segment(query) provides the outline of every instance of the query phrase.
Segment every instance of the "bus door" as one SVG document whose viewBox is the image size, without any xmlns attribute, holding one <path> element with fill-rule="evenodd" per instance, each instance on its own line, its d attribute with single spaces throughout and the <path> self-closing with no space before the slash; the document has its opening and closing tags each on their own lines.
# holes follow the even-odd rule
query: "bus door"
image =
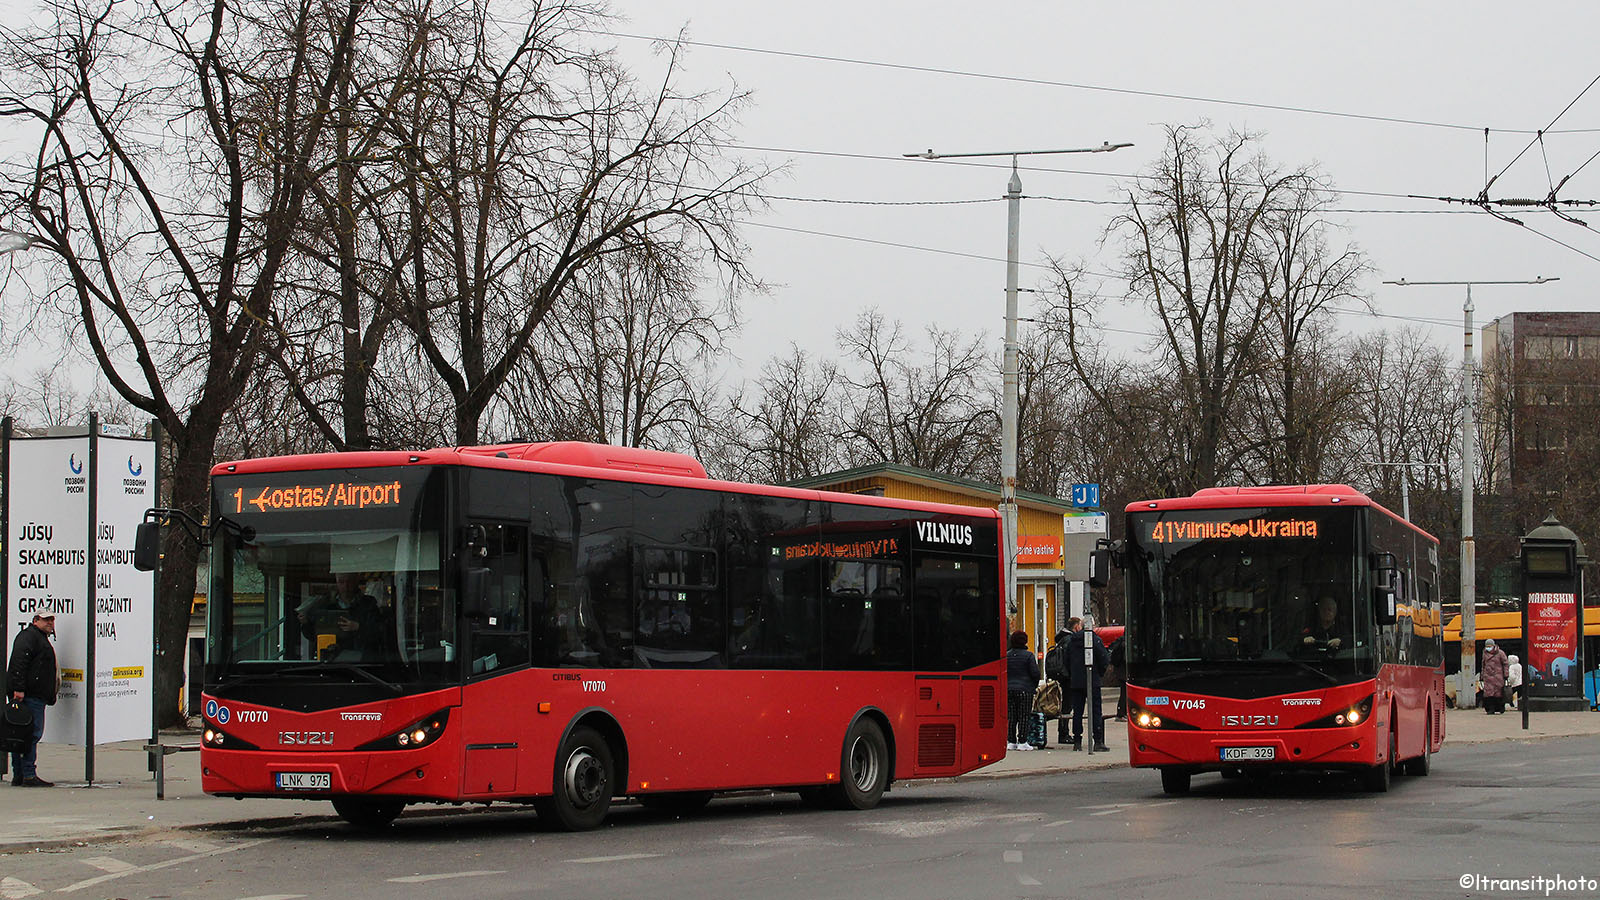
<svg viewBox="0 0 1600 900">
<path fill-rule="evenodd" d="M 462 792 L 466 795 L 513 793 L 517 788 L 519 761 L 523 748 L 531 748 L 527 710 L 522 708 L 520 696 L 527 692 L 525 679 L 512 673 L 526 672 L 531 662 L 530 567 L 528 532 L 526 525 L 474 520 L 468 526 L 479 552 L 463 590 L 465 627 L 464 655 L 466 684 L 459 713 L 463 749 Z M 521 774 L 530 779 L 531 771 Z"/>
</svg>

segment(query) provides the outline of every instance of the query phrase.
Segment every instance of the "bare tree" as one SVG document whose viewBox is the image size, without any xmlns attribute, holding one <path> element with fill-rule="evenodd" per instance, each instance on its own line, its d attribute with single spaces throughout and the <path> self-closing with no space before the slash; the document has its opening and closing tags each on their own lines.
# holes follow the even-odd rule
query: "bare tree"
<svg viewBox="0 0 1600 900">
<path fill-rule="evenodd" d="M 838 439 L 841 427 L 838 416 L 841 383 L 837 365 L 830 361 L 815 361 L 796 345 L 791 345 L 787 355 L 768 360 L 748 399 L 742 390 L 729 404 L 729 415 L 718 444 L 707 463 L 720 476 L 765 483 L 780 483 L 820 475 L 846 465 Z"/>
<path fill-rule="evenodd" d="M 512 430 L 523 435 L 665 449 L 686 447 L 692 435 L 704 429 L 713 393 L 711 364 L 733 322 L 730 308 L 708 309 L 699 298 L 694 272 L 678 256 L 654 254 L 641 258 L 615 254 L 586 269 L 567 302 L 554 308 L 536 335 L 528 360 L 517 368 L 508 383 L 506 403 Z"/>
<path fill-rule="evenodd" d="M 654 92 L 642 91 L 611 56 L 580 47 L 576 35 L 600 24 L 594 6 L 542 1 L 529 8 L 526 27 L 506 35 L 483 7 L 457 7 L 420 48 L 415 79 L 404 87 L 393 126 L 405 176 L 399 186 L 409 244 L 396 243 L 390 251 L 410 266 L 394 266 L 401 323 L 413 333 L 434 374 L 454 400 L 453 439 L 474 444 L 497 395 L 534 346 L 536 330 L 584 279 L 586 271 L 612 256 L 674 259 L 674 265 L 716 264 L 733 286 L 750 284 L 733 221 L 755 201 L 755 189 L 764 172 L 722 160 L 718 151 L 744 96 L 685 95 L 677 89 L 676 47 L 667 49 L 666 73 Z"/>
<path fill-rule="evenodd" d="M 983 335 L 964 340 L 956 334 L 930 325 L 927 329 L 928 347 L 920 360 L 898 323 L 890 323 L 875 309 L 861 313 L 852 329 L 840 330 L 839 341 L 845 355 L 842 380 L 846 388 L 841 437 L 853 465 L 887 461 L 970 478 L 982 474 L 983 449 L 994 444 L 999 422 L 992 399 L 997 395 L 993 385 L 983 383 L 991 362 L 982 351 Z"/>
<path fill-rule="evenodd" d="M 9 162 L 0 176 L 0 210 L 15 227 L 42 235 L 62 286 L 47 297 L 75 320 L 106 379 L 121 398 L 159 421 L 172 442 L 171 504 L 199 518 L 205 514 L 209 466 L 228 413 L 252 376 L 285 261 L 309 191 L 308 161 L 322 140 L 362 1 L 313 6 L 276 0 L 218 0 L 170 5 L 57 0 L 46 4 L 40 24 L 0 34 L 0 114 L 39 137 L 27 163 Z M 157 614 L 156 696 L 177 696 L 198 552 L 192 542 L 168 540 Z M 177 718 L 176 706 L 160 711 L 164 725 Z"/>
</svg>

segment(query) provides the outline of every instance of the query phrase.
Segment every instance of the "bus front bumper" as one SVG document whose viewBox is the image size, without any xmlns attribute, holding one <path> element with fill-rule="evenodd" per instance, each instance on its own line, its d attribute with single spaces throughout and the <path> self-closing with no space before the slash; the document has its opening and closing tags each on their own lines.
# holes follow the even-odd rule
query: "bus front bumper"
<svg viewBox="0 0 1600 900">
<path fill-rule="evenodd" d="M 1378 760 L 1379 750 L 1375 725 L 1370 720 L 1359 725 L 1334 728 L 1302 729 L 1241 729 L 1225 731 L 1143 729 L 1130 721 L 1128 731 L 1131 765 L 1135 767 L 1159 767 L 1180 766 L 1195 771 L 1216 771 L 1228 768 L 1352 769 L 1373 766 Z"/>
</svg>

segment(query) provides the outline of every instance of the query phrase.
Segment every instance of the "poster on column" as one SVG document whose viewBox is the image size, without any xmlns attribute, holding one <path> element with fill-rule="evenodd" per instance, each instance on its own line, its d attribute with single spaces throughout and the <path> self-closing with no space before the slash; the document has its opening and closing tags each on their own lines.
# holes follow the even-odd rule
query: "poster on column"
<svg viewBox="0 0 1600 900">
<path fill-rule="evenodd" d="M 47 710 L 44 742 L 83 744 L 86 731 L 85 675 L 88 634 L 88 436 L 75 437 L 15 439 L 10 442 L 7 478 L 9 515 L 5 546 L 8 555 L 7 588 L 8 653 L 19 627 L 28 625 L 36 613 L 56 616 L 55 652 L 63 683 L 55 705 Z"/>
<path fill-rule="evenodd" d="M 1575 593 L 1551 592 L 1529 592 L 1527 598 L 1528 640 L 1527 653 L 1535 685 L 1570 684 L 1576 676 L 1578 607 Z"/>
<path fill-rule="evenodd" d="M 153 691 L 152 661 L 154 609 L 153 575 L 133 568 L 134 534 L 146 508 L 155 505 L 155 469 L 154 442 L 147 440 L 100 437 L 97 447 L 95 597 L 95 742 L 102 743 L 150 737 Z"/>
</svg>

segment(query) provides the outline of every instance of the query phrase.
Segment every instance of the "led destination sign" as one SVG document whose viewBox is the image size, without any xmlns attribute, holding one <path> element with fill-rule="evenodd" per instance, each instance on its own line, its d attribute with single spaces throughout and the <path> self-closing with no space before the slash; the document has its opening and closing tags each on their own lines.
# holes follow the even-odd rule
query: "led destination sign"
<svg viewBox="0 0 1600 900">
<path fill-rule="evenodd" d="M 1162 543 L 1246 539 L 1264 540 L 1285 539 L 1314 539 L 1318 537 L 1319 522 L 1311 519 L 1278 519 L 1253 518 L 1234 522 L 1164 520 L 1153 523 L 1149 540 L 1154 543 Z"/>
<path fill-rule="evenodd" d="M 239 488 L 230 493 L 235 502 L 235 513 L 244 513 L 250 508 L 258 512 L 305 510 L 364 509 L 374 507 L 394 507 L 401 503 L 402 484 L 397 480 L 389 483 L 373 484 L 358 483 L 296 484 L 279 486 L 267 485 L 260 488 Z"/>
</svg>

